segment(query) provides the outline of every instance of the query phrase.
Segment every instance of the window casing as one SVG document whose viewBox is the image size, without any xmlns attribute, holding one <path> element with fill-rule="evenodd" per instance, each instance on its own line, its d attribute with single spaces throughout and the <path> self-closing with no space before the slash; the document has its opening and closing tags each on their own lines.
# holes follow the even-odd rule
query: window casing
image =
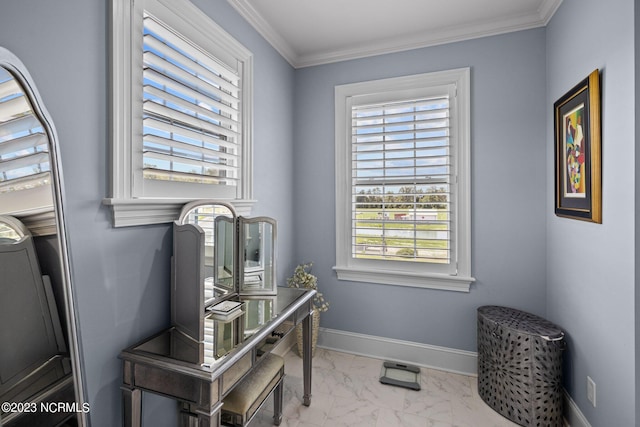
<svg viewBox="0 0 640 427">
<path fill-rule="evenodd" d="M 112 169 L 111 196 L 103 201 L 112 208 L 114 226 L 140 225 L 167 222 L 176 219 L 182 204 L 195 199 L 215 199 L 231 203 L 240 214 L 248 215 L 252 205 L 252 54 L 188 0 L 112 0 L 111 47 L 112 102 L 111 109 Z"/>
<path fill-rule="evenodd" d="M 339 279 L 344 280 L 467 291 L 474 280 L 471 276 L 470 191 L 469 68 L 336 86 L 335 94 L 336 122 L 336 270 Z"/>
</svg>

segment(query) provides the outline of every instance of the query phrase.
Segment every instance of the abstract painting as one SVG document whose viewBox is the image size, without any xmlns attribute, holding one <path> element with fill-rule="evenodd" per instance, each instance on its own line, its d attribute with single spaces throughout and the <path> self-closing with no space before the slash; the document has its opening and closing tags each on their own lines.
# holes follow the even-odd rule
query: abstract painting
<svg viewBox="0 0 640 427">
<path fill-rule="evenodd" d="M 559 216 L 598 223 L 602 223 L 601 164 L 600 81 L 599 70 L 595 70 L 587 77 L 558 100 L 554 105 L 555 145 L 555 213 Z"/>
</svg>

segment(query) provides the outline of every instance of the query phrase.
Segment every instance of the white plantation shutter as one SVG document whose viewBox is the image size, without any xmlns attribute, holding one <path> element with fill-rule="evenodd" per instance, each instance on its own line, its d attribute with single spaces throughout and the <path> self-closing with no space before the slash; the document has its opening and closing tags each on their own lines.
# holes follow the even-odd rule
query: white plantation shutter
<svg viewBox="0 0 640 427">
<path fill-rule="evenodd" d="M 20 86 L 10 73 L 0 67 L 0 193 L 30 189 L 49 184 L 49 165 L 48 138 L 39 120 L 35 115 L 28 99 Z"/>
<path fill-rule="evenodd" d="M 111 0 L 110 5 L 111 18 L 110 45 L 110 73 L 111 177 L 108 197 L 102 201 L 111 208 L 114 227 L 165 223 L 174 221 L 184 203 L 192 200 L 207 199 L 223 200 L 233 205 L 239 214 L 250 215 L 253 204 L 253 139 L 252 135 L 253 109 L 253 54 L 189 0 Z"/>
<path fill-rule="evenodd" d="M 192 183 L 212 184 L 229 189 L 223 195 L 235 197 L 240 178 L 241 154 L 240 76 L 179 34 L 145 13 L 144 20 L 143 91 L 143 167 L 145 180 L 163 180 Z"/>
<path fill-rule="evenodd" d="M 460 69 L 339 85 L 335 89 L 336 231 L 336 272 L 339 280 L 453 290 L 467 292 L 475 279 L 471 276 L 470 110 L 470 69 Z"/>
<path fill-rule="evenodd" d="M 352 257 L 438 263 L 450 263 L 450 252 L 450 188 L 451 176 L 449 126 L 449 96 L 443 96 L 368 105 L 359 105 L 352 108 L 351 144 L 352 150 Z"/>
</svg>

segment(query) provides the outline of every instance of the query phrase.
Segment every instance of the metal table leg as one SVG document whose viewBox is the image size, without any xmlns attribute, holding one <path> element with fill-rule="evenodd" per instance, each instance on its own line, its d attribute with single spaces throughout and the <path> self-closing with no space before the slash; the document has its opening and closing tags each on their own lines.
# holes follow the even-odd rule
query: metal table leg
<svg viewBox="0 0 640 427">
<path fill-rule="evenodd" d="M 311 392 L 312 370 L 312 327 L 313 317 L 310 312 L 309 315 L 304 318 L 302 322 L 303 348 L 303 390 L 304 388 L 303 403 L 306 406 L 310 406 L 311 402 Z"/>
</svg>

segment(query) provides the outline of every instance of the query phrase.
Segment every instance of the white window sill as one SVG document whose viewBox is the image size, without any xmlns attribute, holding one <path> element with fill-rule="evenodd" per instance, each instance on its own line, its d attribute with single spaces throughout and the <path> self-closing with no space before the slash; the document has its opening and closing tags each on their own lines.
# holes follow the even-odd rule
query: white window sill
<svg viewBox="0 0 640 427">
<path fill-rule="evenodd" d="M 112 211 L 112 221 L 114 227 L 119 227 L 145 225 L 167 223 L 177 220 L 183 205 L 191 201 L 184 199 L 128 199 L 104 198 L 103 204 L 109 206 Z M 231 204 L 239 215 L 246 216 L 250 215 L 255 200 L 219 200 Z"/>
<path fill-rule="evenodd" d="M 360 269 L 349 267 L 340 267 L 336 266 L 332 268 L 336 271 L 339 280 L 353 281 L 384 284 L 390 285 L 414 287 L 462 292 L 469 292 L 471 283 L 475 281 L 473 277 L 438 274 L 419 274 L 408 272 L 368 269 Z"/>
</svg>

